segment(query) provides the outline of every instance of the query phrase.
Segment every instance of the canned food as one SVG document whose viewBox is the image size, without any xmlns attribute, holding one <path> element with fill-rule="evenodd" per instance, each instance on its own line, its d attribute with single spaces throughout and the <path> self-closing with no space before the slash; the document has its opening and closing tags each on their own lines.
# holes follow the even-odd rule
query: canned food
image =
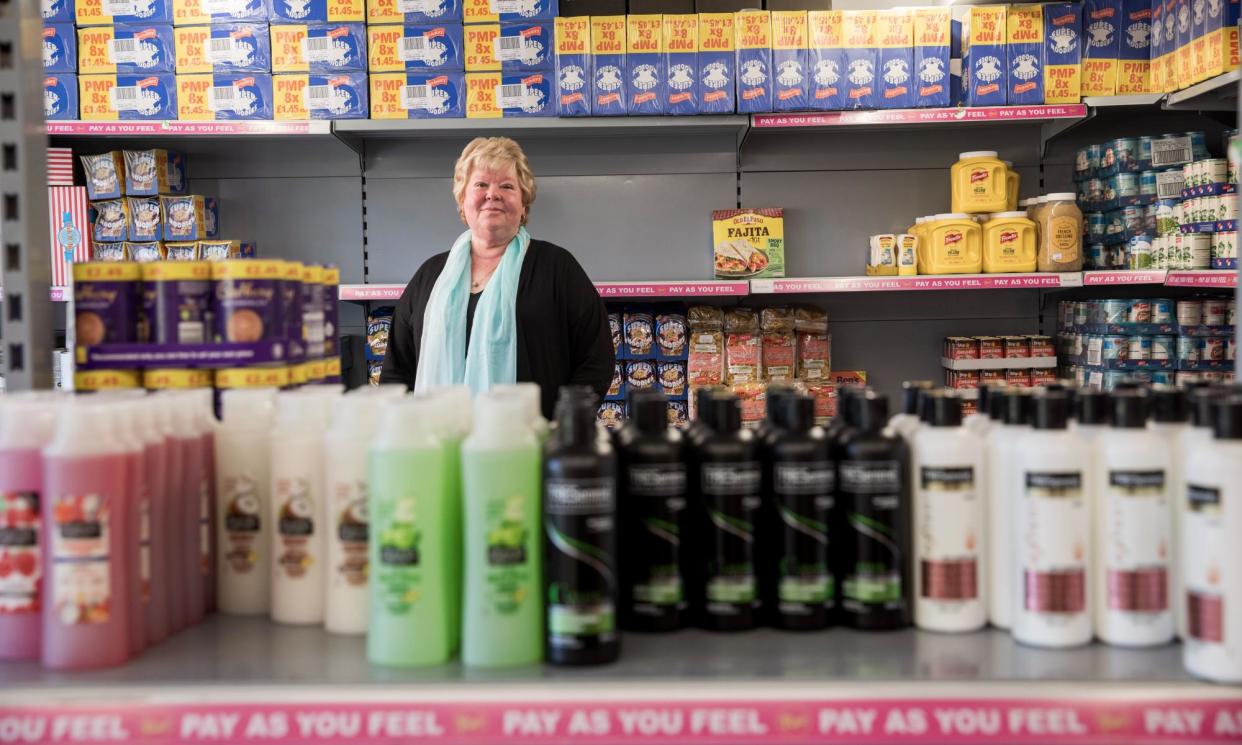
<svg viewBox="0 0 1242 745">
<path fill-rule="evenodd" d="M 1229 300 L 1227 303 L 1225 325 L 1230 326 L 1236 325 L 1236 300 Z"/>
<path fill-rule="evenodd" d="M 1191 141 L 1192 155 L 1193 159 L 1206 159 L 1209 154 L 1206 144 L 1206 135 L 1202 130 L 1183 133 Z"/>
<path fill-rule="evenodd" d="M 1145 213 L 1142 207 L 1136 206 L 1126 206 L 1120 210 L 1126 234 L 1130 236 L 1138 234 L 1143 232 L 1145 227 Z"/>
<path fill-rule="evenodd" d="M 1229 373 L 1217 371 L 1208 371 L 1200 373 L 1200 378 L 1204 381 L 1209 383 L 1220 384 L 1226 383 L 1230 380 Z"/>
<path fill-rule="evenodd" d="M 1173 323 L 1174 315 L 1174 304 L 1172 299 L 1150 299 L 1151 307 L 1151 323 L 1160 324 L 1169 324 Z"/>
<path fill-rule="evenodd" d="M 1152 160 L 1152 141 L 1156 138 L 1146 135 L 1138 138 L 1138 154 L 1137 159 L 1139 168 L 1150 168 Z"/>
<path fill-rule="evenodd" d="M 1158 236 L 1153 240 L 1152 257 L 1152 269 L 1165 269 L 1168 265 L 1168 245 L 1170 236 Z"/>
<path fill-rule="evenodd" d="M 1144 230 L 1151 235 L 1156 235 L 1156 221 L 1157 209 L 1154 204 L 1143 205 L 1144 219 Z"/>
<path fill-rule="evenodd" d="M 1204 310 L 1202 301 L 1196 300 L 1178 300 L 1176 304 L 1176 316 L 1178 324 L 1184 326 L 1197 326 L 1203 324 L 1203 312 Z"/>
<path fill-rule="evenodd" d="M 1117 324 L 1127 322 L 1130 305 L 1128 301 L 1124 300 L 1103 300 L 1100 305 L 1102 312 L 1102 323 L 1109 324 Z"/>
<path fill-rule="evenodd" d="M 1090 315 L 1092 304 L 1086 301 L 1077 301 L 1073 303 L 1073 325 L 1084 325 L 1090 322 Z"/>
<path fill-rule="evenodd" d="M 1101 196 L 1101 201 L 1105 204 L 1111 206 L 1116 206 L 1118 195 L 1117 191 L 1118 185 L 1117 176 L 1113 175 L 1103 180 L 1104 187 Z"/>
<path fill-rule="evenodd" d="M 1226 337 L 1226 359 L 1230 361 L 1235 361 L 1236 357 L 1236 343 L 1234 337 Z"/>
<path fill-rule="evenodd" d="M 1115 198 L 1120 200 L 1133 199 L 1137 198 L 1139 194 L 1139 178 L 1137 173 L 1119 173 L 1109 179 L 1109 186 L 1115 195 Z"/>
<path fill-rule="evenodd" d="M 1150 300 L 1146 299 L 1136 299 L 1127 301 L 1127 306 L 1126 321 L 1130 323 L 1152 323 L 1152 304 Z"/>
<path fill-rule="evenodd" d="M 1198 338 L 1187 336 L 1180 336 L 1176 338 L 1175 353 L 1175 360 L 1191 362 L 1198 361 L 1200 352 Z"/>
<path fill-rule="evenodd" d="M 1088 341 L 1087 336 L 1083 334 L 1072 334 L 1069 340 L 1069 356 L 1076 357 L 1081 357 L 1086 352 Z"/>
<path fill-rule="evenodd" d="M 1134 270 L 1141 270 L 1150 269 L 1152 265 L 1152 247 L 1151 238 L 1146 235 L 1136 235 L 1127 240 L 1127 268 Z"/>
<path fill-rule="evenodd" d="M 1157 235 L 1167 235 L 1177 232 L 1179 225 L 1176 209 L 1181 203 L 1173 200 L 1160 200 L 1154 206 L 1156 223 L 1155 228 Z"/>
<path fill-rule="evenodd" d="M 1085 259 L 1088 266 L 1095 269 L 1104 269 L 1108 268 L 1108 254 L 1107 247 L 1101 243 L 1091 243 L 1086 247 Z"/>
<path fill-rule="evenodd" d="M 1176 352 L 1176 337 L 1165 335 L 1151 337 L 1150 359 L 1155 360 L 1171 360 Z"/>
<path fill-rule="evenodd" d="M 1198 186 L 1198 173 L 1194 162 L 1188 162 L 1181 167 L 1185 189 L 1192 189 Z"/>
<path fill-rule="evenodd" d="M 1212 259 L 1231 259 L 1236 258 L 1237 238 L 1237 232 L 1221 232 L 1212 235 Z"/>
<path fill-rule="evenodd" d="M 1221 158 L 1211 158 L 1199 162 L 1202 173 L 1201 177 L 1203 185 L 1219 184 L 1223 184 L 1227 183 L 1228 177 L 1228 160 Z"/>
<path fill-rule="evenodd" d="M 1157 195 L 1157 176 L 1155 171 L 1150 170 L 1139 173 L 1139 192 L 1142 197 L 1154 200 Z"/>
<path fill-rule="evenodd" d="M 1111 391 L 1115 389 L 1117 385 L 1133 377 L 1129 373 L 1117 371 L 1105 371 L 1102 376 L 1101 381 L 1101 389 L 1107 391 Z"/>
<path fill-rule="evenodd" d="M 1110 360 L 1124 360 L 1129 358 L 1129 337 L 1117 335 L 1108 335 L 1101 338 L 1101 359 L 1105 361 Z"/>
<path fill-rule="evenodd" d="M 1190 220 L 1187 216 L 1187 205 L 1185 201 L 1175 202 L 1173 209 L 1174 220 L 1177 226 L 1180 226 L 1184 224 L 1189 224 Z M 1171 233 L 1175 231 L 1168 231 Z"/>
<path fill-rule="evenodd" d="M 1170 237 L 1172 238 L 1169 242 L 1168 261 L 1168 269 L 1183 269 L 1188 263 L 1188 257 L 1186 253 L 1187 245 L 1185 240 L 1186 236 L 1180 233 Z"/>
<path fill-rule="evenodd" d="M 1089 204 L 1098 204 L 1104 201 L 1105 197 L 1105 183 L 1102 179 L 1096 178 L 1092 178 L 1086 182 L 1086 199 Z"/>
<path fill-rule="evenodd" d="M 1174 371 L 1156 370 L 1151 372 L 1151 383 L 1158 385 L 1175 385 L 1175 375 Z"/>
<path fill-rule="evenodd" d="M 1094 144 L 1081 149 L 1077 152 L 1076 163 L 1076 172 L 1087 177 L 1093 176 L 1095 172 L 1100 166 L 1101 159 L 1102 145 L 1098 144 Z"/>
<path fill-rule="evenodd" d="M 1212 298 L 1203 300 L 1202 324 L 1210 326 L 1225 325 L 1226 317 L 1228 313 L 1228 303 L 1225 299 Z"/>
<path fill-rule="evenodd" d="M 1137 335 L 1128 338 L 1128 359 L 1133 360 L 1150 360 L 1152 357 L 1152 337 Z"/>
<path fill-rule="evenodd" d="M 1096 212 L 1087 213 L 1087 221 L 1088 237 L 1093 238 L 1101 239 L 1106 235 L 1108 219 L 1104 213 Z"/>
<path fill-rule="evenodd" d="M 1138 170 L 1138 138 L 1118 138 L 1105 144 L 1101 159 L 1101 169 L 1104 173 L 1111 174 L 1121 172 L 1132 172 Z"/>
<path fill-rule="evenodd" d="M 1223 361 L 1227 359 L 1226 337 L 1201 337 L 1200 344 L 1199 356 L 1200 361 Z"/>
<path fill-rule="evenodd" d="M 1238 206 L 1237 199 L 1235 195 L 1216 196 L 1216 221 L 1235 220 L 1238 218 Z"/>
<path fill-rule="evenodd" d="M 1211 249 L 1211 242 L 1209 234 L 1202 233 L 1182 235 L 1183 242 L 1182 257 L 1182 268 L 1191 269 L 1206 269 L 1210 267 Z"/>
</svg>

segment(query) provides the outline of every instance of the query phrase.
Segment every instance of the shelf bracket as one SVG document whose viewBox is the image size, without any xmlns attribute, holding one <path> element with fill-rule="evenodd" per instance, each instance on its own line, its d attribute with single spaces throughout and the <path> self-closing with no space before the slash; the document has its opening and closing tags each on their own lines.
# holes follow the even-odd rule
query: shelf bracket
<svg viewBox="0 0 1242 745">
<path fill-rule="evenodd" d="M 361 137 L 355 133 L 351 132 L 345 132 L 338 128 L 336 121 L 332 121 L 331 132 L 335 138 L 351 150 L 358 156 L 360 172 L 365 172 L 365 151 L 363 142 Z"/>
<path fill-rule="evenodd" d="M 1050 141 L 1095 118 L 1097 109 L 1089 106 L 1084 117 L 1077 119 L 1057 119 L 1048 121 L 1041 124 L 1040 133 L 1040 152 L 1041 162 L 1046 157 L 1048 145 Z"/>
</svg>

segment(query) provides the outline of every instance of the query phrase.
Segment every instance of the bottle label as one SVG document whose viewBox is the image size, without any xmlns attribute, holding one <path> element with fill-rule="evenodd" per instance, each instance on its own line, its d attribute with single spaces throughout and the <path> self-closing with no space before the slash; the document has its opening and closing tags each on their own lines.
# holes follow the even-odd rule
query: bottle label
<svg viewBox="0 0 1242 745">
<path fill-rule="evenodd" d="M 627 473 L 630 495 L 642 498 L 634 507 L 640 511 L 641 530 L 635 549 L 636 560 L 642 561 L 632 592 L 634 613 L 656 615 L 669 607 L 686 608 L 680 567 L 681 557 L 680 525 L 686 505 L 687 474 L 684 463 L 631 465 Z"/>
<path fill-rule="evenodd" d="M 1102 519 L 1106 528 L 1107 540 L 1100 548 L 1106 567 L 1108 609 L 1129 612 L 1160 612 L 1168 609 L 1170 535 L 1169 514 L 1165 472 L 1161 470 L 1110 471 Z"/>
<path fill-rule="evenodd" d="M 1026 471 L 1023 505 L 1025 533 L 1019 540 L 1023 573 L 1023 600 L 1026 611 L 1046 614 L 1081 614 L 1086 610 L 1087 536 L 1090 522 L 1083 494 L 1081 472 L 1036 472 Z"/>
<path fill-rule="evenodd" d="M 527 602 L 534 602 L 539 599 L 528 597 L 528 588 L 541 580 L 532 576 L 529 560 L 533 549 L 531 542 L 533 537 L 526 527 L 529 521 L 528 505 L 537 503 L 533 495 L 512 494 L 501 499 L 488 499 L 485 507 L 487 560 L 486 581 L 487 603 L 494 612 L 504 616 L 517 614 Z"/>
<path fill-rule="evenodd" d="M 378 559 L 374 581 L 378 587 L 380 601 L 389 613 L 400 616 L 409 613 L 420 599 L 420 586 L 423 582 L 420 551 L 423 535 L 416 514 L 416 500 L 414 496 L 409 495 L 377 505 L 377 547 Z"/>
<path fill-rule="evenodd" d="M 140 519 L 139 530 L 140 580 L 141 603 L 145 604 L 150 601 L 151 591 L 151 540 L 150 519 L 151 503 L 148 495 L 145 491 L 139 503 L 139 515 Z"/>
<path fill-rule="evenodd" d="M 345 585 L 351 587 L 364 587 L 367 583 L 369 559 L 368 554 L 368 501 L 367 484 L 364 479 L 351 482 L 343 482 L 330 485 L 335 523 L 335 535 L 340 544 L 342 557 L 338 565 L 332 569 Z"/>
<path fill-rule="evenodd" d="M 310 541 L 315 529 L 313 520 L 314 508 L 310 486 L 304 478 L 280 478 L 275 481 L 273 498 L 280 507 L 277 529 L 279 538 L 279 554 L 276 558 L 277 564 L 291 578 L 300 578 L 306 575 L 311 564 L 317 559 L 310 554 Z"/>
<path fill-rule="evenodd" d="M 42 573 L 39 549 L 40 518 L 39 495 L 32 491 L 19 492 L 0 492 L 0 614 L 35 613 L 41 611 L 38 588 Z"/>
<path fill-rule="evenodd" d="M 760 489 L 762 476 L 758 463 L 752 462 L 742 462 L 738 463 L 704 463 L 701 469 L 701 482 L 702 492 L 707 496 L 752 495 L 757 494 Z"/>
<path fill-rule="evenodd" d="M 780 613 L 804 615 L 814 610 L 805 606 L 831 604 L 835 594 L 834 582 L 829 565 L 829 539 L 828 526 L 834 502 L 832 494 L 835 483 L 835 471 L 830 461 L 775 463 L 773 467 L 773 486 L 783 530 L 783 553 L 779 566 L 778 600 Z"/>
<path fill-rule="evenodd" d="M 256 481 L 246 473 L 224 478 L 223 491 L 226 502 L 223 530 L 225 538 L 225 552 L 222 558 L 222 566 L 237 574 L 247 574 L 254 570 L 259 560 L 261 547 L 260 538 L 262 501 L 259 495 Z"/>
<path fill-rule="evenodd" d="M 922 467 L 918 476 L 923 494 L 915 528 L 920 552 L 918 565 L 922 597 L 939 601 L 967 601 L 979 598 L 979 534 L 982 529 L 982 513 L 976 489 L 975 474 L 973 467 Z"/>
<path fill-rule="evenodd" d="M 52 587 L 51 599 L 55 616 L 65 626 L 104 623 L 110 620 L 109 531 L 110 509 L 106 499 L 99 494 L 78 494 L 58 497 L 52 506 L 53 528 L 51 539 Z"/>
<path fill-rule="evenodd" d="M 701 470 L 701 486 L 712 528 L 708 545 L 710 550 L 706 586 L 707 612 L 714 615 L 737 615 L 745 610 L 740 606 L 754 606 L 758 602 L 754 552 L 755 519 L 761 503 L 760 494 L 762 476 L 758 463 L 752 462 L 733 463 L 705 463 Z"/>
<path fill-rule="evenodd" d="M 1221 498 L 1221 490 L 1217 487 L 1192 484 L 1187 485 L 1187 509 L 1184 517 L 1183 534 L 1195 537 L 1184 549 L 1185 564 L 1182 568 L 1186 594 L 1188 635 L 1201 643 L 1225 644 L 1223 568 L 1227 553 L 1228 539 L 1225 532 Z"/>
<path fill-rule="evenodd" d="M 615 481 L 610 478 L 588 479 L 548 479 L 545 483 L 544 516 L 549 549 L 546 561 L 549 646 L 572 650 L 581 650 L 593 645 L 612 642 L 616 637 L 615 607 L 618 588 L 616 566 Z"/>
<path fill-rule="evenodd" d="M 906 560 L 897 526 L 900 519 L 902 471 L 899 461 L 848 461 L 840 463 L 840 490 L 845 500 L 847 522 L 850 529 L 845 552 L 849 558 L 842 585 L 843 607 L 852 613 L 863 613 L 898 610 L 903 607 L 903 567 Z"/>
</svg>

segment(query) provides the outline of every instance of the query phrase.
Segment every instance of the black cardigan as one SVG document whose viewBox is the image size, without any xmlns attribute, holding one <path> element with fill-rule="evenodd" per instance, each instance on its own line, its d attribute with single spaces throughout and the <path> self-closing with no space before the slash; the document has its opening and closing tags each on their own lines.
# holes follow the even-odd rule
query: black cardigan
<svg viewBox="0 0 1242 745">
<path fill-rule="evenodd" d="M 543 415 L 550 419 L 561 385 L 584 384 L 594 388 L 602 400 L 613 379 L 614 355 L 606 307 L 583 269 L 568 251 L 550 242 L 531 240 L 523 261 L 516 298 L 517 327 L 516 377 L 519 382 L 535 382 L 541 386 Z M 445 265 L 448 255 L 447 251 L 425 261 L 405 289 L 395 310 L 381 374 L 381 383 L 401 383 L 414 388 L 425 309 L 433 287 Z"/>
</svg>

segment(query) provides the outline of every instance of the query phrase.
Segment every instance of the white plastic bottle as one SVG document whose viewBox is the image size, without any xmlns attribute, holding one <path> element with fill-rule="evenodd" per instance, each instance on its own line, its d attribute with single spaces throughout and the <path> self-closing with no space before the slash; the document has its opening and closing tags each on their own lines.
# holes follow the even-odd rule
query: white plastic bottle
<svg viewBox="0 0 1242 745">
<path fill-rule="evenodd" d="M 1030 394 L 1026 389 L 1012 388 L 994 393 L 991 405 L 993 424 L 989 432 L 986 449 L 988 482 L 986 512 L 988 523 L 987 558 L 985 572 L 987 587 L 985 594 L 989 604 L 989 619 L 992 625 L 1004 629 L 1010 628 L 1014 601 L 1013 578 L 1013 558 L 1016 548 L 1012 538 L 1012 523 L 1015 505 L 1022 491 L 1021 475 L 1016 462 L 1019 438 L 1029 430 L 1029 414 Z"/>
<path fill-rule="evenodd" d="M 986 520 L 981 478 L 983 459 L 983 441 L 962 425 L 961 400 L 956 395 L 936 391 L 927 393 L 927 415 L 915 434 L 913 522 L 914 526 L 914 621 L 920 629 L 947 632 L 965 632 L 980 629 L 987 623 L 988 607 L 984 596 L 985 580 L 983 573 Z"/>
<path fill-rule="evenodd" d="M 991 411 L 993 404 L 993 396 L 1005 387 L 1005 383 L 997 382 L 979 386 L 976 410 L 964 418 L 963 425 L 980 438 L 986 438 L 993 424 L 993 420 L 991 416 Z"/>
<path fill-rule="evenodd" d="M 1170 477 L 1172 500 L 1172 525 L 1173 547 L 1171 553 L 1171 593 L 1178 639 L 1185 639 L 1187 628 L 1187 607 L 1182 582 L 1181 560 L 1185 550 L 1182 544 L 1184 522 L 1187 503 L 1186 499 L 1189 476 L 1187 466 L 1193 453 L 1211 445 L 1214 437 L 1214 406 L 1228 393 L 1225 388 L 1204 386 L 1191 389 L 1187 408 L 1191 418 L 1188 426 L 1178 433 L 1178 441 L 1174 450 L 1174 462 Z"/>
<path fill-rule="evenodd" d="M 920 425 L 920 402 L 923 395 L 934 388 L 932 381 L 924 380 L 904 381 L 902 385 L 901 406 L 901 411 L 890 418 L 888 426 L 908 443 L 911 443 L 915 431 Z"/>
<path fill-rule="evenodd" d="M 217 603 L 219 612 L 232 615 L 267 615 L 270 609 L 271 492 L 270 463 L 270 438 L 274 420 L 276 392 L 275 388 L 225 389 L 221 394 L 221 422 L 215 433 L 215 462 L 217 491 Z"/>
<path fill-rule="evenodd" d="M 1032 405 L 1032 430 L 1019 439 L 1016 461 L 1024 486 L 1016 505 L 1013 523 L 1014 558 L 1011 587 L 1015 588 L 1012 634 L 1019 643 L 1047 647 L 1070 647 L 1089 643 L 1092 639 L 1091 588 L 1091 537 L 1088 498 L 1089 453 L 1085 440 L 1068 430 L 1070 404 L 1066 392 L 1052 391 L 1035 395 Z"/>
<path fill-rule="evenodd" d="M 1086 389 L 1073 393 L 1072 406 L 1074 413 L 1073 420 L 1070 425 L 1070 429 L 1077 435 L 1092 444 L 1104 433 L 1108 431 L 1110 398 L 1109 393 L 1101 390 L 1091 389 Z"/>
<path fill-rule="evenodd" d="M 1214 438 L 1208 447 L 1195 450 L 1186 465 L 1188 484 L 1183 532 L 1182 568 L 1185 596 L 1182 601 L 1188 608 L 1187 632 L 1183 648 L 1183 664 L 1190 674 L 1220 683 L 1242 684 L 1242 541 L 1238 540 L 1242 533 L 1242 397 L 1232 396 L 1216 404 L 1214 415 Z"/>
<path fill-rule="evenodd" d="M 1094 538 L 1096 559 L 1093 582 L 1095 633 L 1105 643 L 1124 646 L 1150 646 L 1168 643 L 1174 636 L 1174 619 L 1170 603 L 1169 574 L 1171 542 L 1169 495 L 1170 448 L 1164 438 L 1147 428 L 1148 401 L 1144 393 L 1130 390 L 1114 392 L 1110 404 L 1111 429 L 1098 438 L 1095 449 L 1096 459 L 1094 497 L 1096 501 Z"/>
</svg>

